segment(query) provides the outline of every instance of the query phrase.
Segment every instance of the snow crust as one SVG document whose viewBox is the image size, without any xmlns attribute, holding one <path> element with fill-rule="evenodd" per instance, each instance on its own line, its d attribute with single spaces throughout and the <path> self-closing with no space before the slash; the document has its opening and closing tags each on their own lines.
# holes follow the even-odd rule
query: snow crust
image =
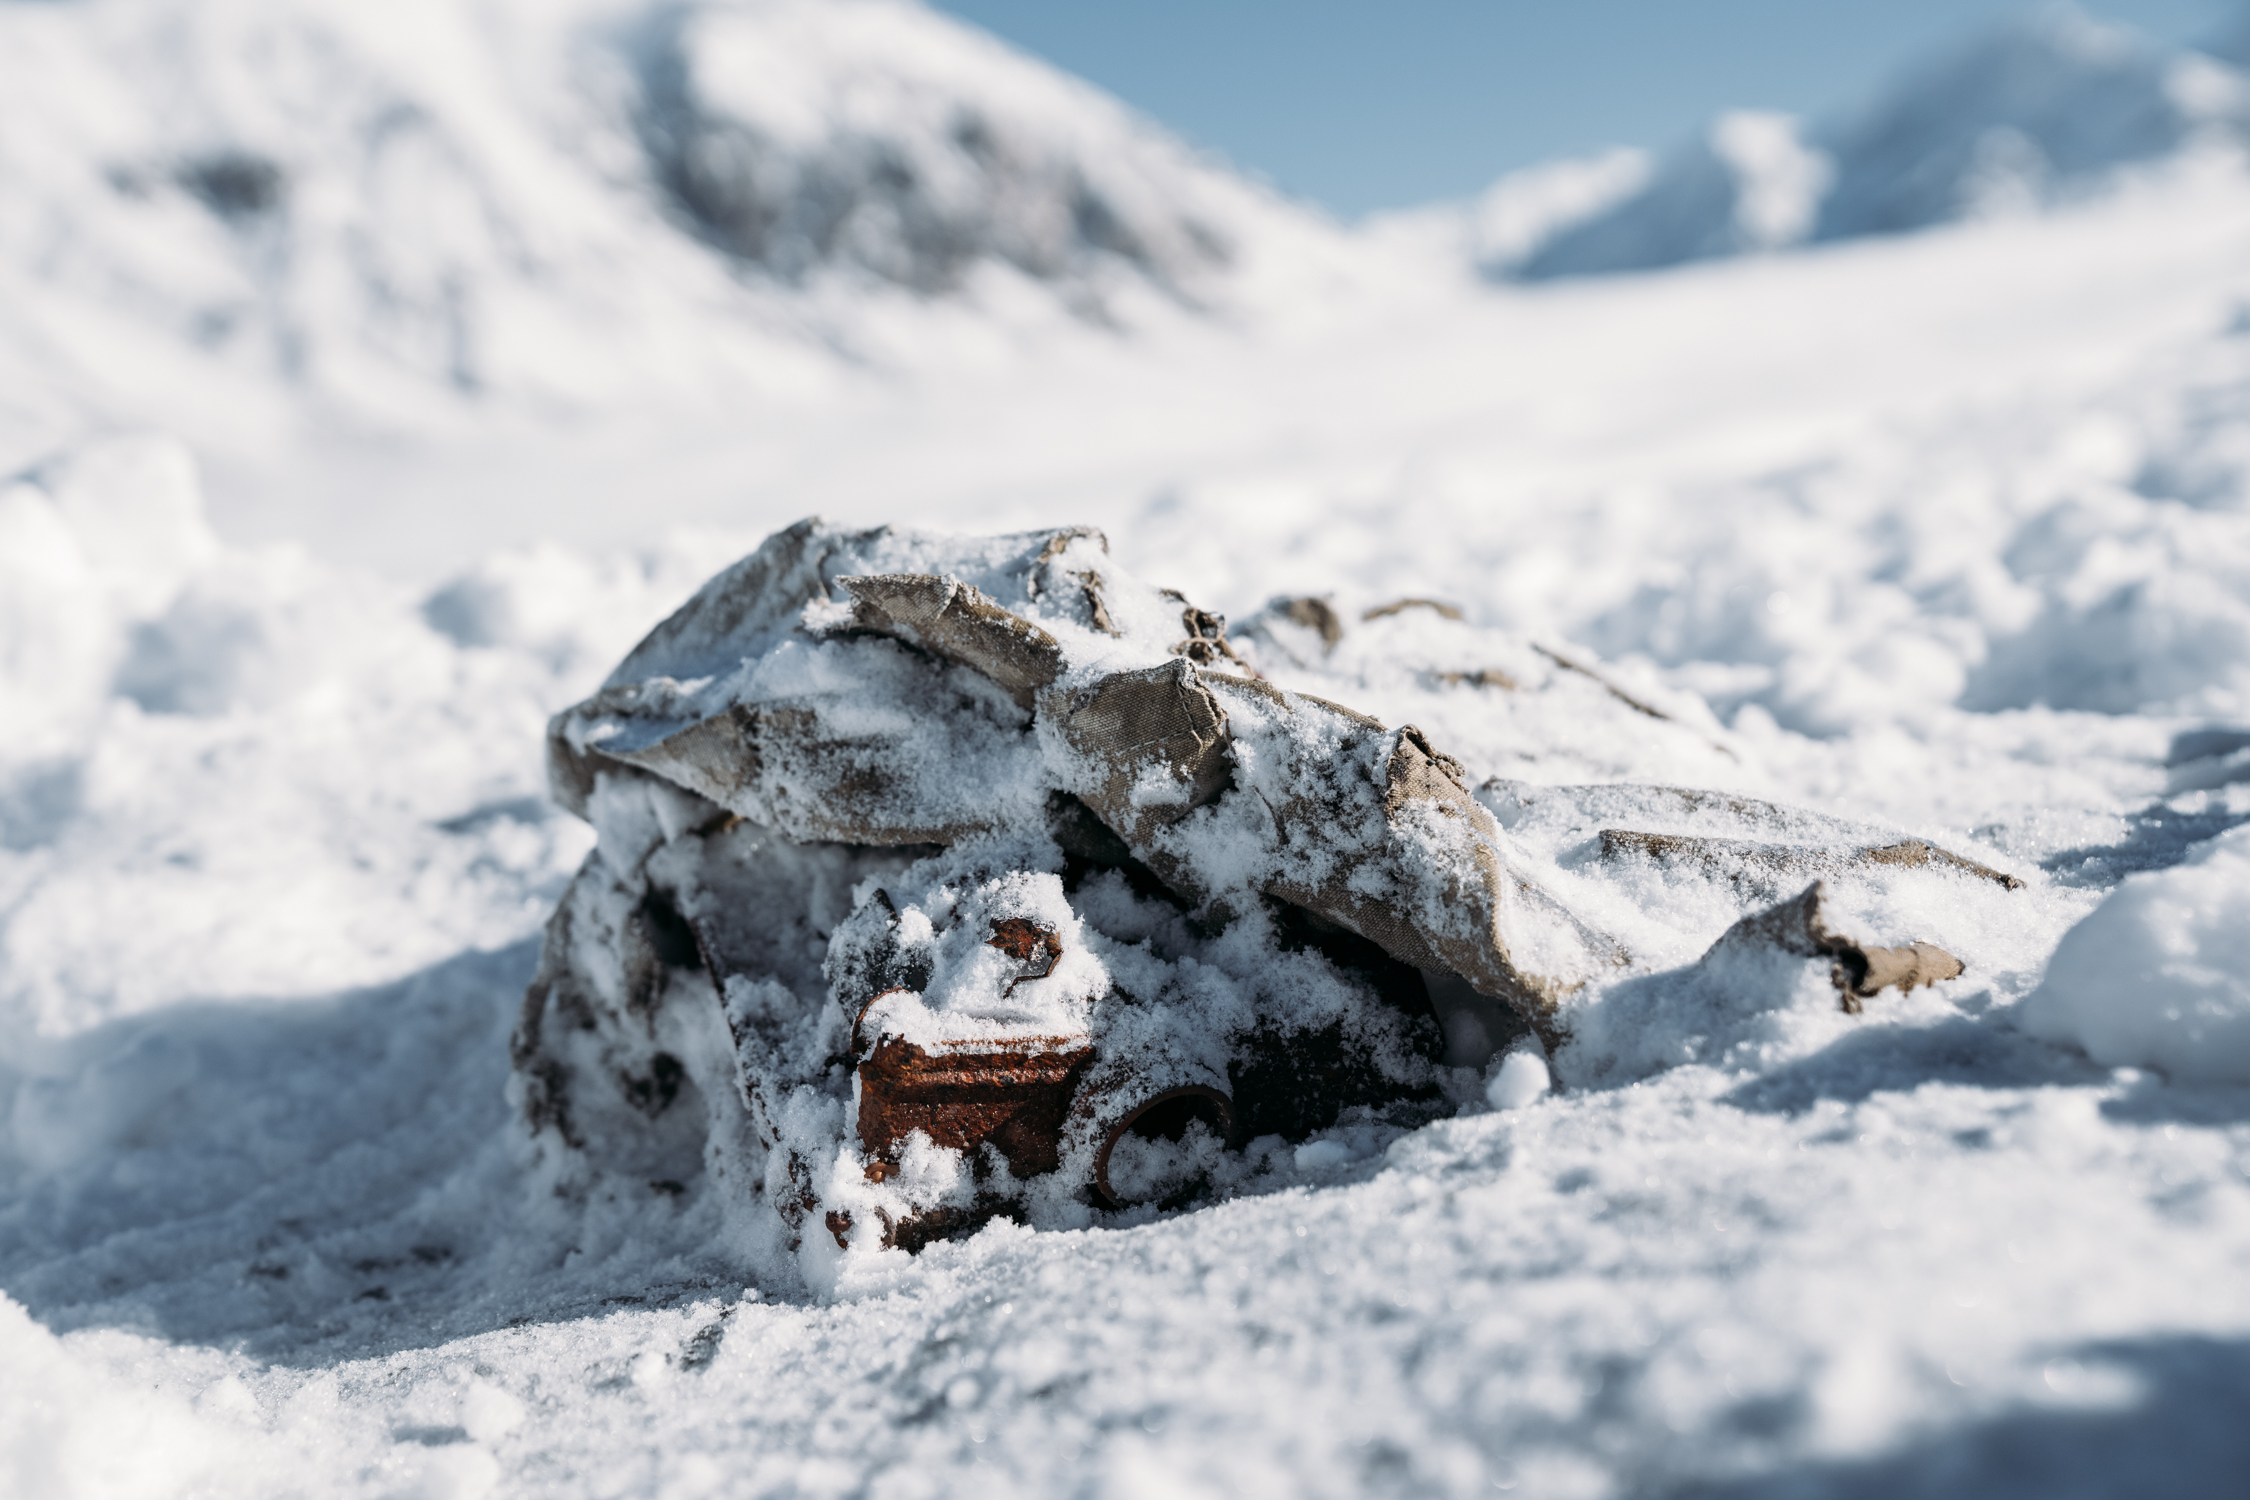
<svg viewBox="0 0 2250 1500">
<path fill-rule="evenodd" d="M 633 133 L 565 84 L 570 45 L 520 12 L 94 5 L 4 7 L 8 169 L 0 313 L 0 1234 L 0 1491 L 44 1495 L 1353 1494 L 2222 1494 L 2250 1464 L 2250 1120 L 2240 1062 L 2244 825 L 2250 821 L 2250 342 L 2242 337 L 2250 195 L 2223 159 L 2162 158 L 2164 170 L 2052 206 L 1790 256 L 1731 257 L 1654 276 L 1474 288 L 1425 242 L 1368 251 L 1286 212 L 1287 255 L 1238 217 L 1240 321 L 1197 313 L 1126 258 L 1088 251 L 1046 279 L 987 249 L 955 293 L 925 298 L 859 261 L 745 270 L 667 217 Z M 509 1038 L 544 923 L 594 838 L 543 798 L 542 733 L 683 599 L 771 530 L 811 511 L 964 531 L 1100 523 L 1130 569 L 1226 613 L 1277 678 L 1433 737 L 1554 893 L 1647 956 L 1545 1059 L 1453 994 L 1450 1066 L 1439 1119 L 1362 1118 L 1234 1155 L 1193 1134 L 1115 1164 L 1156 1188 L 1202 1175 L 1231 1200 L 837 1263 L 816 1295 L 686 1138 L 586 1184 L 528 1153 L 507 1096 Z M 2027 882 L 1873 872 L 1839 892 L 1854 936 L 1939 942 L 1969 963 L 1962 978 L 1844 1016 L 1818 964 L 1766 971 L 1711 946 L 1779 877 L 1600 851 L 1604 828 L 1741 838 L 1679 786 L 1762 804 L 1759 843 L 1821 847 L 1917 835 Z M 766 856 L 812 916 L 765 934 L 807 988 L 865 870 L 789 844 Z M 2228 118 L 2229 77 L 2095 51 L 2133 109 L 2179 78 L 2152 136 Z M 260 184 L 228 146 L 288 168 L 286 257 Z M 1135 941 L 1176 940 L 1122 888 L 1100 916 Z M 477 386 L 454 384 L 447 286 L 459 287 Z M 784 1010 L 781 984 L 712 997 L 745 1023 Z M 404 97 L 396 161 L 363 128 Z M 1311 596 L 1343 625 L 1333 644 L 1285 604 Z M 931 1196 L 953 1190 L 936 1158 L 903 1164 Z M 1083 275 L 1126 334 L 1069 300 Z"/>
</svg>

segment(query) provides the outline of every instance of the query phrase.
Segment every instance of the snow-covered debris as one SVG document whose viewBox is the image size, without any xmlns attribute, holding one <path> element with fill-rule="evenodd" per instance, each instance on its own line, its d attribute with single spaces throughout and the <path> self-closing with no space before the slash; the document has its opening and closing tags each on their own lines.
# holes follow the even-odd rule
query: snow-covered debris
<svg viewBox="0 0 2250 1500">
<path fill-rule="evenodd" d="M 2183 864 L 2131 877 L 2061 939 L 2043 983 L 2022 1003 L 2023 1026 L 2037 1035 L 2077 1046 L 2103 1065 L 2151 1067 L 2179 1080 L 2250 1083 L 2250 829 L 2236 829 L 2196 849 Z"/>
<path fill-rule="evenodd" d="M 2100 186 L 2121 169 L 2204 147 L 2240 147 L 2250 116 L 2250 79 L 2210 56 L 2166 50 L 2057 4 L 2009 22 L 1911 68 L 1870 105 L 1807 127 L 1784 116 L 1737 113 L 1722 116 L 1703 137 L 1656 166 L 1639 191 L 1558 230 L 1517 262 L 1496 256 L 1489 269 L 1533 279 L 1643 269 L 2026 211 Z"/>
<path fill-rule="evenodd" d="M 1461 611 L 1422 597 L 1372 607 L 1352 630 L 1325 600 L 1277 600 L 1236 646 L 1222 619 L 1130 577 L 1086 529 L 976 540 L 802 522 L 719 575 L 635 649 L 596 695 L 554 719 L 548 756 L 556 800 L 593 823 L 599 842 L 556 911 L 513 1043 L 514 1096 L 557 1189 L 582 1199 L 614 1173 L 729 1202 L 768 1277 L 833 1288 L 844 1257 L 917 1249 L 1007 1215 L 1042 1229 L 1083 1227 L 1134 1202 L 1193 1202 L 1253 1171 L 1214 1153 L 1328 1130 L 1349 1110 L 1400 1123 L 1473 1088 L 1443 1066 L 1477 1068 L 1527 1030 L 1585 1082 L 1697 1059 L 1728 1067 L 1777 1055 L 1757 1020 L 1817 971 L 1837 1013 L 1960 977 L 1962 962 L 1928 941 L 1890 947 L 1844 935 L 1824 879 L 1752 916 L 1812 870 L 1897 902 L 1990 908 L 1963 887 L 2019 891 L 2025 882 L 1917 839 L 1760 842 L 1740 835 L 1838 833 L 1834 821 L 1731 794 L 1667 788 L 1480 788 L 1430 738 L 1288 686 L 1309 668 L 1460 651 Z M 1692 733 L 1579 658 L 1485 635 L 1476 685 L 1595 738 L 1636 717 Z M 1604 888 L 1595 905 L 1619 910 L 1650 884 L 1674 885 L 1646 955 L 1563 904 L 1550 885 Z M 1494 814 L 1525 827 L 1603 820 L 1597 851 L 1540 868 Z M 1516 1108 L 1545 1090 L 1545 1054 L 1502 1061 L 1485 1097 Z M 1693 968 L 1668 972 L 1665 960 L 1712 915 L 1733 923 Z M 1292 1156 L 1300 1170 L 1350 1159 L 1311 1147 Z"/>
</svg>

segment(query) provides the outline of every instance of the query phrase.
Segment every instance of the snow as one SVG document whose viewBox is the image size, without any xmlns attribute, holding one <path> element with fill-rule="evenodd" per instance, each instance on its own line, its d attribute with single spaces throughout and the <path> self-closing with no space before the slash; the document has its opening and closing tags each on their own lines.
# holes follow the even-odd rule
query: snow
<svg viewBox="0 0 2250 1500">
<path fill-rule="evenodd" d="M 2250 1083 L 2250 879 L 2250 830 L 2237 829 L 2200 846 L 2178 867 L 2130 876 L 2058 943 L 2046 981 L 2024 1003 L 2024 1026 L 2032 1033 L 2074 1045 L 2104 1064 L 2156 1068 L 2169 1077 L 2229 1083 Z"/>
<path fill-rule="evenodd" d="M 1486 1089 L 1487 1100 L 1496 1111 L 1517 1110 L 1535 1102 L 1549 1091 L 1551 1080 L 1545 1061 L 1533 1051 L 1526 1049 L 1510 1050 L 1497 1061 Z"/>
<path fill-rule="evenodd" d="M 1897 233 L 1952 221 L 2018 214 L 2098 188 L 2128 170 L 2195 151 L 2238 152 L 2250 117 L 2250 83 L 2234 66 L 2200 53 L 2167 51 L 2063 2 L 2033 9 L 1916 63 L 1861 108 L 1808 127 L 1787 116 L 1731 111 L 1649 173 L 1635 191 L 1549 221 L 1537 248 L 1487 260 L 1488 270 L 1537 278 L 1644 269 L 1813 242 Z"/>
<path fill-rule="evenodd" d="M 2250 1463 L 2250 1126 L 2241 1056 L 2250 733 L 2249 185 L 2193 135 L 2227 118 L 2230 77 L 2097 47 L 2095 77 L 2184 89 L 2126 179 L 2022 213 L 1599 280 L 1486 285 L 1445 235 L 1353 236 L 1241 186 L 1125 115 L 1009 56 L 912 11 L 745 7 L 708 23 L 735 48 L 788 34 L 890 61 L 874 111 L 912 136 L 940 83 L 1122 175 L 1117 203 L 1211 204 L 1239 252 L 1182 298 L 1127 258 L 1089 253 L 1033 275 L 997 231 L 949 294 L 886 280 L 879 236 L 831 267 L 743 267 L 667 217 L 630 124 L 604 111 L 601 9 L 102 4 L 0 8 L 0 327 L 0 1349 L 0 1491 L 37 1495 L 1511 1493 L 2078 1495 L 2223 1492 Z M 1586 1010 L 1573 1046 L 1461 1070 L 1434 1122 L 1363 1118 L 1228 1159 L 1232 1200 L 839 1262 L 825 1294 L 764 1274 L 777 1253 L 730 1194 L 653 1169 L 561 1198 L 508 1101 L 509 1039 L 546 920 L 595 838 L 544 796 L 546 719 L 592 693 L 649 628 L 768 532 L 809 513 L 959 532 L 1098 523 L 1123 567 L 1223 612 L 1304 691 L 1422 730 L 1463 760 L 1527 862 L 1656 970 Z M 1598 858 L 1603 827 L 1731 837 L 1661 786 L 1713 788 L 1772 807 L 1766 843 L 1920 837 L 2026 881 L 2021 890 L 1919 871 L 1838 888 L 1851 936 L 1945 945 L 1969 972 L 1845 1016 L 1821 967 L 1715 982 L 1704 957 L 1751 896 L 1692 868 Z M 256 180 L 156 172 L 226 147 L 285 164 L 292 187 L 263 218 Z M 1333 648 L 1266 602 L 1311 595 L 1346 626 Z M 417 156 L 386 165 L 368 127 L 396 103 Z M 1160 1183 L 1204 1165 L 1155 1151 L 1127 1166 Z M 797 130 L 730 93 L 716 117 Z M 803 160 L 852 162 L 847 131 Z"/>
</svg>

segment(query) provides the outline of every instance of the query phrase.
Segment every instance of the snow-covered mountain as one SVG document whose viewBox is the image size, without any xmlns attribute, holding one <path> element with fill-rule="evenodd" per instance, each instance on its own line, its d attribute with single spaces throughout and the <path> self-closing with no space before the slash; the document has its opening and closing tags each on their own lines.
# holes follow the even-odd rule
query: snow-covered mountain
<svg viewBox="0 0 2250 1500">
<path fill-rule="evenodd" d="M 2101 187 L 2121 170 L 2190 152 L 2239 150 L 2250 125 L 2250 79 L 2208 54 L 2167 50 L 2064 5 L 2042 9 L 1982 33 L 1910 69 L 1869 106 L 1808 125 L 1786 115 L 1733 112 L 1575 221 L 1560 222 L 1538 243 L 1485 245 L 1487 269 L 1530 279 L 1626 271 L 1919 228 L 2035 208 Z"/>
<path fill-rule="evenodd" d="M 230 429 L 305 395 L 358 421 L 426 420 L 470 397 L 569 410 L 625 400 L 733 399 L 832 379 L 834 366 L 915 340 L 960 307 L 996 327 L 1131 323 L 1188 309 L 1240 313 L 1274 263 L 1333 254 L 1339 232 L 1213 164 L 1094 89 L 907 0 L 405 0 L 375 8 L 286 0 L 89 0 L 0 7 L 0 450 L 34 450 L 91 422 L 154 421 L 183 430 Z"/>
</svg>

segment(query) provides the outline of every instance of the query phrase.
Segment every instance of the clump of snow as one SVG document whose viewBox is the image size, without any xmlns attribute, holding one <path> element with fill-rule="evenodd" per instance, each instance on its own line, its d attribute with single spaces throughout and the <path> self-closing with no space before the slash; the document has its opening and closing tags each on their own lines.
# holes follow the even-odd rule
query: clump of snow
<svg viewBox="0 0 2250 1500">
<path fill-rule="evenodd" d="M 285 1451 L 264 1432 L 258 1400 L 240 1377 L 242 1363 L 207 1353 L 184 1354 L 156 1341 L 115 1334 L 64 1341 L 42 1327 L 16 1302 L 0 1295 L 0 1488 L 11 1495 L 52 1497 L 56 1500 L 138 1499 L 174 1495 L 194 1486 L 267 1489 Z"/>
<path fill-rule="evenodd" d="M 2170 869 L 2131 876 L 2060 940 L 2044 981 L 2022 1004 L 2022 1025 L 2033 1034 L 2074 1045 L 2105 1065 L 2152 1067 L 2181 1080 L 2250 1083 L 2250 829 L 2238 829 L 2213 840 Z"/>
<path fill-rule="evenodd" d="M 1527 1047 L 1510 1050 L 1493 1067 L 1485 1091 L 1487 1101 L 1497 1110 L 1521 1109 L 1546 1095 L 1553 1084 L 1546 1061 L 1536 1050 Z"/>
</svg>

